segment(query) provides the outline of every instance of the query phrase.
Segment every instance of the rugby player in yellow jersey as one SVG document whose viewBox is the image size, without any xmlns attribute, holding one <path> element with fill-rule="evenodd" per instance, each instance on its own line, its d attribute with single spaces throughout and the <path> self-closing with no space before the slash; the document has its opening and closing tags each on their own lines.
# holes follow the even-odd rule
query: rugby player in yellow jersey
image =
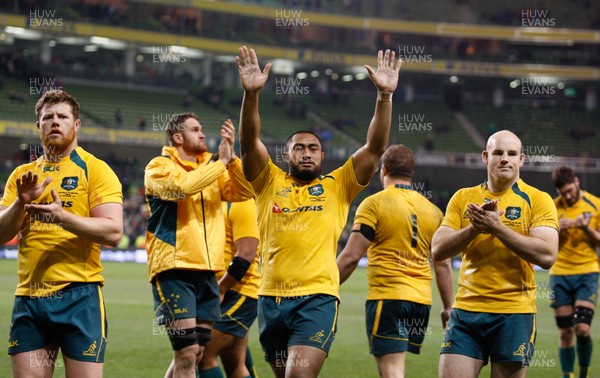
<svg viewBox="0 0 600 378">
<path fill-rule="evenodd" d="M 107 337 L 107 324 L 101 287 L 104 281 L 101 275 L 100 244 L 116 246 L 121 238 L 123 230 L 123 215 L 121 183 L 107 164 L 77 146 L 77 134 L 80 128 L 79 103 L 67 92 L 54 90 L 45 92 L 35 105 L 36 124 L 43 147 L 44 154 L 36 160 L 16 168 L 9 177 L 4 195 L 0 202 L 0 244 L 12 239 L 19 232 L 21 236 L 18 249 L 18 272 L 19 282 L 16 290 L 8 346 L 14 377 L 52 377 L 59 348 L 62 352 L 67 377 L 101 377 Z"/>
<path fill-rule="evenodd" d="M 491 377 L 525 377 L 530 359 L 533 354 L 535 338 L 536 288 L 533 264 L 548 270 L 556 259 L 558 247 L 558 223 L 556 209 L 550 196 L 522 181 L 519 174 L 524 158 L 520 139 L 511 132 L 504 130 L 491 135 L 481 157 L 487 168 L 487 180 L 478 186 L 458 190 L 449 202 L 443 222 L 432 240 L 432 255 L 438 261 L 463 253 L 458 282 L 458 290 L 441 348 L 439 374 L 440 378 L 464 378 L 477 377 L 482 367 L 491 359 Z"/>
<path fill-rule="evenodd" d="M 243 176 L 240 160 L 234 155 L 235 128 L 229 119 L 221 127 L 221 140 L 218 158 L 213 160 L 213 154 L 208 152 L 202 126 L 194 113 L 179 113 L 172 116 L 167 124 L 166 133 L 170 145 L 162 147 L 162 155 L 151 160 L 146 167 L 144 181 L 146 196 L 150 210 L 146 233 L 149 273 L 154 298 L 156 322 L 165 326 L 170 340 L 174 358 L 166 373 L 167 377 L 194 377 L 206 343 L 210 340 L 212 323 L 220 319 L 219 290 L 215 272 L 225 269 L 223 254 L 225 242 L 225 228 L 221 201 L 243 201 L 253 197 L 253 190 Z M 239 261 L 229 269 L 242 270 L 248 266 Z"/>
<path fill-rule="evenodd" d="M 590 329 L 598 294 L 599 261 L 595 250 L 600 244 L 600 198 L 580 189 L 580 183 L 572 168 L 562 166 L 553 170 L 552 175 L 553 183 L 559 195 L 554 201 L 558 212 L 560 232 L 558 257 L 550 272 L 550 287 L 553 295 L 551 305 L 554 309 L 557 324 L 560 334 L 560 343 L 559 354 L 563 376 L 569 378 L 574 377 L 574 364 L 575 358 L 574 335 L 577 340 L 577 353 L 580 370 L 579 377 L 583 378 L 587 377 L 592 353 L 592 345 Z"/>
<path fill-rule="evenodd" d="M 387 144 L 391 125 L 392 95 L 397 86 L 401 60 L 396 61 L 394 52 L 379 50 L 377 71 L 365 66 L 378 92 L 374 115 L 367 133 L 366 144 L 352 155 L 343 166 L 326 175 L 321 175 L 321 167 L 324 156 L 320 139 L 309 131 L 298 131 L 287 139 L 284 157 L 290 169 L 287 173 L 276 166 L 270 158 L 266 148 L 260 139 L 259 92 L 266 83 L 271 63 L 261 72 L 255 52 L 242 46 L 236 63 L 244 91 L 240 120 L 240 135 L 242 163 L 245 176 L 251 182 L 256 194 L 261 244 L 260 249 L 262 276 L 259 292 L 258 317 L 260 339 L 266 358 L 277 377 L 317 377 L 335 335 L 339 295 L 339 274 L 336 264 L 337 241 L 346 223 L 350 204 L 355 197 L 368 183 Z"/>
<path fill-rule="evenodd" d="M 228 378 L 255 377 L 251 355 L 247 347 L 248 341 L 248 332 L 257 315 L 257 297 L 260 275 L 258 269 L 258 261 L 257 248 L 259 243 L 255 201 L 251 199 L 243 202 L 223 202 L 223 212 L 225 217 L 226 239 L 224 256 L 226 265 L 230 265 L 234 259 L 243 259 L 248 268 L 246 272 L 231 270 L 217 273 L 221 298 L 221 319 L 214 323 L 211 338 L 205 349 L 199 368 L 198 378 L 223 378 L 222 373 L 218 364 L 219 355 Z"/>
<path fill-rule="evenodd" d="M 351 275 L 363 255 L 368 251 L 368 292 L 366 306 L 366 323 L 371 355 L 376 359 L 380 378 L 404 377 L 406 351 L 418 354 L 428 329 L 429 314 L 432 302 L 430 256 L 431 239 L 444 218 L 441 210 L 413 188 L 414 156 L 411 150 L 402 145 L 392 145 L 384 152 L 380 174 L 383 190 L 367 198 L 359 205 L 355 217 L 352 232 L 344 249 L 337 259 L 341 284 Z M 442 302 L 441 320 L 444 328 L 449 318 L 453 298 L 452 268 L 450 258 L 434 263 L 437 285 Z"/>
</svg>

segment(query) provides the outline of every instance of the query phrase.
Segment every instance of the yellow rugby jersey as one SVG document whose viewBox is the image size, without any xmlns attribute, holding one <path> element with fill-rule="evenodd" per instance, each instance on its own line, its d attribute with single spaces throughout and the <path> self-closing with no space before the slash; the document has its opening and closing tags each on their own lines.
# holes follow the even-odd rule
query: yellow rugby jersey
<svg viewBox="0 0 600 378">
<path fill-rule="evenodd" d="M 321 175 L 308 184 L 303 185 L 278 167 L 270 160 L 263 170 L 251 184 L 256 192 L 261 246 L 260 251 L 262 277 L 259 294 L 264 296 L 295 297 L 316 294 L 326 294 L 339 297 L 339 273 L 336 262 L 337 242 L 346 223 L 350 204 L 355 197 L 364 187 L 357 182 L 351 157 L 343 166 L 326 175 Z"/>
<path fill-rule="evenodd" d="M 550 274 L 555 275 L 566 275 L 583 274 L 599 272 L 599 262 L 595 246 L 591 240 L 582 229 L 575 227 L 562 231 L 559 243 L 558 257 L 556 262 L 550 270 Z M 582 191 L 583 197 L 576 202 L 570 207 L 562 200 L 560 196 L 554 199 L 559 218 L 566 218 L 574 220 L 580 215 L 587 213 L 591 215 L 589 227 L 596 230 L 599 226 L 600 213 L 598 210 L 600 207 L 600 198 L 594 196 L 589 193 Z"/>
<path fill-rule="evenodd" d="M 104 279 L 100 274 L 102 270 L 100 259 L 100 244 L 85 239 L 65 230 L 59 225 L 37 221 L 26 215 L 20 229 L 21 236 L 18 249 L 18 271 L 19 283 L 14 295 L 21 296 L 46 296 L 61 289 L 73 282 L 98 282 L 103 283 Z M 33 162 L 17 167 L 8 179 L 4 196 L 0 202 L 0 206 L 10 206 L 17 198 L 16 180 L 29 170 L 38 174 L 38 182 L 43 182 L 47 176 L 53 178 L 43 193 L 34 203 L 52 203 L 51 189 L 55 190 L 61 201 L 64 210 L 83 217 L 90 217 L 90 209 L 105 203 L 123 203 L 123 198 L 121 185 L 116 175 L 107 164 L 78 146 L 68 157 L 63 157 L 59 162 L 47 162 L 42 156 Z"/>
<path fill-rule="evenodd" d="M 228 266 L 237 252 L 235 242 L 237 240 L 246 237 L 250 237 L 259 239 L 259 234 L 256 213 L 257 215 L 255 199 L 251 199 L 243 202 L 223 202 L 223 211 L 225 220 L 226 236 L 224 252 L 225 265 Z M 258 269 L 258 253 L 241 281 L 237 283 L 230 289 L 249 297 L 256 299 L 258 298 L 258 289 L 260 281 L 260 275 Z M 224 271 L 217 272 L 217 279 L 220 280 L 226 272 Z"/>
<path fill-rule="evenodd" d="M 368 250 L 368 264 L 367 268 L 368 282 L 368 300 L 405 300 L 428 305 L 432 304 L 431 280 L 432 276 L 430 264 L 431 238 L 442 222 L 443 216 L 441 210 L 409 185 L 395 184 L 367 198 L 359 205 L 353 224 L 363 224 L 375 229 L 375 237 Z"/>
<path fill-rule="evenodd" d="M 490 234 L 482 233 L 475 237 L 462 253 L 462 261 L 458 282 L 459 287 L 453 307 L 470 311 L 496 313 L 536 313 L 535 295 L 536 289 L 533 265 L 514 254 L 498 239 Z M 466 214 L 467 205 L 471 203 L 480 204 L 492 200 L 499 200 L 497 209 L 505 211 L 500 220 L 513 230 L 527 236 L 531 229 L 542 226 L 551 227 L 558 230 L 557 212 L 551 197 L 547 194 L 525 183 L 520 178 L 511 188 L 501 193 L 491 193 L 485 184 L 459 190 L 450 200 L 442 225 L 458 230 L 468 226 L 470 222 Z"/>
</svg>

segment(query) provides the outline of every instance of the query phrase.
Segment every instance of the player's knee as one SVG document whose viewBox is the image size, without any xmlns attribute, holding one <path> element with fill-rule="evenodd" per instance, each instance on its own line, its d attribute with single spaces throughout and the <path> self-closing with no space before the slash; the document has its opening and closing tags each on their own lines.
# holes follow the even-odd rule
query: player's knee
<svg viewBox="0 0 600 378">
<path fill-rule="evenodd" d="M 591 338 L 588 331 L 588 335 L 587 336 L 583 336 L 577 335 L 577 344 L 582 345 L 586 345 L 590 343 L 591 342 Z"/>
<path fill-rule="evenodd" d="M 196 328 L 168 328 L 167 332 L 174 351 L 178 351 L 189 346 L 198 344 L 198 338 Z M 191 353 L 195 353 L 195 351 Z"/>
<path fill-rule="evenodd" d="M 555 317 L 557 326 L 559 329 L 564 330 L 572 328 L 575 324 L 574 320 L 574 316 L 572 313 L 571 315 L 565 316 L 557 316 Z"/>
<path fill-rule="evenodd" d="M 196 327 L 197 339 L 197 343 L 202 347 L 206 346 L 211 339 L 211 329 L 200 327 Z"/>
<path fill-rule="evenodd" d="M 586 324 L 591 325 L 594 313 L 594 310 L 590 308 L 581 306 L 577 306 L 575 307 L 574 318 L 574 323 L 577 324 L 583 323 Z"/>
</svg>

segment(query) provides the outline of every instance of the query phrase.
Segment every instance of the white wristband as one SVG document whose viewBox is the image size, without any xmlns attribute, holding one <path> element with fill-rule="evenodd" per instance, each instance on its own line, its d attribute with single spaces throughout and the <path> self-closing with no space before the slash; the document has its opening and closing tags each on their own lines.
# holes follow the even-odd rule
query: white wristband
<svg viewBox="0 0 600 378">
<path fill-rule="evenodd" d="M 392 93 L 386 93 L 377 91 L 377 101 L 384 102 L 392 102 Z"/>
</svg>

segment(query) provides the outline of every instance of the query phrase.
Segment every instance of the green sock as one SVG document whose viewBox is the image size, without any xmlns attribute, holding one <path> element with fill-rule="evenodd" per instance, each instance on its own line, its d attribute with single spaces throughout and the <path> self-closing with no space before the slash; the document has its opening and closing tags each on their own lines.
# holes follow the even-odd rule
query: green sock
<svg viewBox="0 0 600 378">
<path fill-rule="evenodd" d="M 592 352 L 592 343 L 590 337 L 583 338 L 577 337 L 577 352 L 579 363 L 580 369 L 579 378 L 587 378 L 588 370 L 590 363 Z"/>
<path fill-rule="evenodd" d="M 197 369 L 196 377 L 199 378 L 224 378 L 224 376 L 219 366 L 206 370 L 203 370 Z"/>
<path fill-rule="evenodd" d="M 574 368 L 575 354 L 575 347 L 571 346 L 566 348 L 559 348 L 559 356 L 562 373 L 562 378 L 568 378 L 573 377 Z"/>
<path fill-rule="evenodd" d="M 258 378 L 258 376 L 254 366 L 250 350 L 248 346 L 247 347 L 246 352 L 245 365 L 250 374 L 250 378 Z"/>
</svg>

